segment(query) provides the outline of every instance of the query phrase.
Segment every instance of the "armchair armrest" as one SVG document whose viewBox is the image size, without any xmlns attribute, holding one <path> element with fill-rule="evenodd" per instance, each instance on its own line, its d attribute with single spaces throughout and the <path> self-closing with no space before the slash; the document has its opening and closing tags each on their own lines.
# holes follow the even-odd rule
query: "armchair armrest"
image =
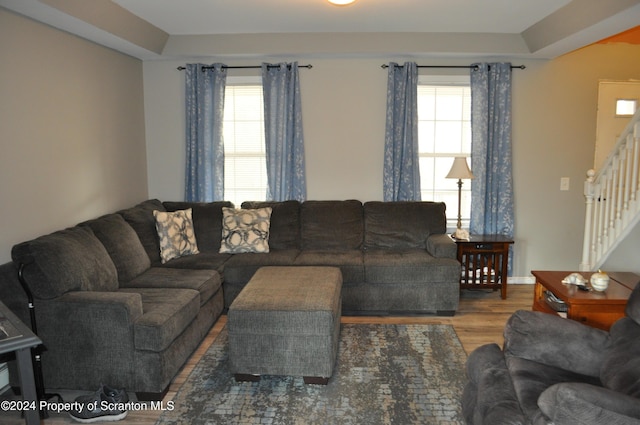
<svg viewBox="0 0 640 425">
<path fill-rule="evenodd" d="M 505 345 L 504 350 L 506 356 L 514 356 L 534 361 L 585 375 L 598 377 L 609 341 L 609 336 L 608 332 L 581 324 L 581 323 L 545 313 L 521 310 L 514 313 L 507 322 L 504 332 Z"/>
<path fill-rule="evenodd" d="M 432 234 L 427 237 L 426 246 L 427 250 L 432 256 L 440 258 L 448 258 L 457 259 L 457 247 L 455 242 L 451 238 L 448 234 Z"/>
<path fill-rule="evenodd" d="M 626 425 L 638 424 L 640 420 L 640 401 L 636 398 L 604 388 L 581 383 L 563 383 L 554 385 L 543 392 L 538 400 L 538 405 L 543 414 L 556 424 L 571 425 L 607 424 Z"/>
</svg>

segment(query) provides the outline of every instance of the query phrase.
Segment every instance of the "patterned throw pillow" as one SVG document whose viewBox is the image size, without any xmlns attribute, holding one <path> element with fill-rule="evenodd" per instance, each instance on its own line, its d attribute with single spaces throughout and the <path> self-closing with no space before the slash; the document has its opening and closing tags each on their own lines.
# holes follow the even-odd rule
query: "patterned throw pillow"
<svg viewBox="0 0 640 425">
<path fill-rule="evenodd" d="M 256 209 L 238 209 L 223 207 L 222 237 L 221 244 L 220 253 L 269 253 L 269 248 L 268 241 L 272 208 L 268 207 Z"/>
<path fill-rule="evenodd" d="M 156 227 L 159 239 L 161 260 L 163 264 L 174 258 L 199 253 L 196 240 L 192 218 L 192 208 L 180 210 L 173 212 L 162 212 L 157 210 L 153 211 L 156 222 Z"/>
</svg>

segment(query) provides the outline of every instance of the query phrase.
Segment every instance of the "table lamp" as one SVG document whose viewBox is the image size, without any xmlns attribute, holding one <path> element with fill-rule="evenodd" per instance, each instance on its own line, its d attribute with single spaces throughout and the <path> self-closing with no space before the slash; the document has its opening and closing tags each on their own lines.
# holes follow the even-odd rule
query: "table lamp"
<svg viewBox="0 0 640 425">
<path fill-rule="evenodd" d="M 461 199 L 462 179 L 473 179 L 474 177 L 468 165 L 465 157 L 455 157 L 451 169 L 445 178 L 458 179 L 458 212 L 457 227 L 454 236 L 458 239 L 468 239 L 469 235 L 468 231 L 461 228 Z"/>
</svg>

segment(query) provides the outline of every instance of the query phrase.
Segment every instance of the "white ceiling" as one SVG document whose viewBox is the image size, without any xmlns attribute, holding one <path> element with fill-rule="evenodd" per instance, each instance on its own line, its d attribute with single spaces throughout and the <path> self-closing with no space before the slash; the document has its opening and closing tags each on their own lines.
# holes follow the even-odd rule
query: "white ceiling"
<svg viewBox="0 0 640 425">
<path fill-rule="evenodd" d="M 0 6 L 55 27 L 141 59 L 166 59 L 192 57 L 232 57 L 341 55 L 398 56 L 461 56 L 529 58 L 552 58 L 621 32 L 640 24 L 640 0 L 358 0 L 350 6 L 339 7 L 328 4 L 325 0 L 0 0 Z"/>
<path fill-rule="evenodd" d="M 571 0 L 358 0 L 350 6 L 340 7 L 330 4 L 325 0 L 113 0 L 118 4 L 170 34 L 228 34 L 253 33 L 358 32 L 449 32 L 520 33 L 566 4 Z"/>
</svg>

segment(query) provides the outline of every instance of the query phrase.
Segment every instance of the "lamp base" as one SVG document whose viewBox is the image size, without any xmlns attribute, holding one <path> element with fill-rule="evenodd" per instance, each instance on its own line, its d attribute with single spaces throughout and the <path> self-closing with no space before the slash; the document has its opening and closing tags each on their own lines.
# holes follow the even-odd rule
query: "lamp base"
<svg viewBox="0 0 640 425">
<path fill-rule="evenodd" d="M 453 236 L 457 239 L 468 240 L 469 238 L 469 233 L 467 230 L 459 228 L 457 228 Z"/>
</svg>

